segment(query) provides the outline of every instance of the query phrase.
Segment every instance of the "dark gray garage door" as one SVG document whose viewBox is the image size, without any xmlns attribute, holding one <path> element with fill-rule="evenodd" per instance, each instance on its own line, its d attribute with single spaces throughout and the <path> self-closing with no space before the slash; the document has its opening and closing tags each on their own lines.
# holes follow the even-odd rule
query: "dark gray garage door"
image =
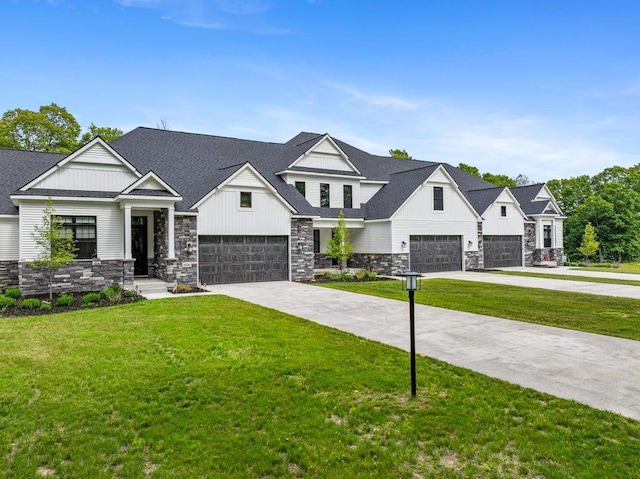
<svg viewBox="0 0 640 479">
<path fill-rule="evenodd" d="M 289 276 L 288 259 L 288 238 L 284 236 L 199 236 L 199 264 L 200 282 L 208 284 L 215 284 L 287 280 Z"/>
<path fill-rule="evenodd" d="M 513 266 L 522 266 L 522 237 L 513 235 L 496 235 L 494 236 L 483 236 L 484 260 L 484 264 L 485 268 L 493 268 Z"/>
<path fill-rule="evenodd" d="M 411 270 L 422 273 L 448 271 L 457 271 L 462 270 L 462 256 L 461 237 L 457 236 L 437 235 L 439 236 L 427 235 L 412 235 L 410 238 L 410 264 Z"/>
</svg>

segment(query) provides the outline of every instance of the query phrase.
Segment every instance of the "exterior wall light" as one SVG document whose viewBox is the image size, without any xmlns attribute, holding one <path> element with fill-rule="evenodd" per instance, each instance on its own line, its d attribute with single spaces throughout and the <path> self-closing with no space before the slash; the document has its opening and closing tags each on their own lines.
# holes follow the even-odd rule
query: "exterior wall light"
<svg viewBox="0 0 640 479">
<path fill-rule="evenodd" d="M 401 244 L 401 247 L 403 250 L 406 249 L 407 245 L 407 242 L 403 240 Z"/>
<path fill-rule="evenodd" d="M 468 243 L 468 248 L 471 248 L 473 245 L 473 241 L 469 240 Z"/>
<path fill-rule="evenodd" d="M 406 272 L 399 275 L 403 277 L 402 284 L 402 288 L 408 292 L 410 307 L 410 339 L 411 373 L 411 393 L 413 397 L 415 397 L 417 388 L 416 379 L 416 363 L 415 358 L 416 354 L 415 347 L 415 312 L 414 297 L 415 291 L 421 289 L 421 284 L 419 280 L 422 274 L 415 272 Z"/>
<path fill-rule="evenodd" d="M 187 241 L 186 248 L 185 252 L 186 250 L 187 255 L 191 255 L 194 251 L 194 247 L 192 243 Z"/>
</svg>

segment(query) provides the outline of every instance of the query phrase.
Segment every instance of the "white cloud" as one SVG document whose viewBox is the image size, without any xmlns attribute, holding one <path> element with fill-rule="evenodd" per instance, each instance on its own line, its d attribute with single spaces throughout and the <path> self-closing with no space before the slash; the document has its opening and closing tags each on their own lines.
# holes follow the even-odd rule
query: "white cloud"
<svg viewBox="0 0 640 479">
<path fill-rule="evenodd" d="M 348 95 L 347 101 L 360 103 L 368 107 L 377 108 L 389 108 L 399 110 L 412 110 L 417 108 L 416 104 L 410 101 L 397 96 L 378 94 L 365 93 L 358 89 L 350 85 L 339 83 L 331 83 L 330 85 Z"/>
</svg>

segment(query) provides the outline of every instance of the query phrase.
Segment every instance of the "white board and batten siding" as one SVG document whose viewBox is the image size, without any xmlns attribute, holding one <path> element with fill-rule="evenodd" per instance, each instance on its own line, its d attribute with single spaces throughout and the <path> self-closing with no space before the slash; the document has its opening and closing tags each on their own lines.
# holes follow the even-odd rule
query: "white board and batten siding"
<svg viewBox="0 0 640 479">
<path fill-rule="evenodd" d="M 361 182 L 360 185 L 360 204 L 365 204 L 385 185 L 380 184 Z"/>
<path fill-rule="evenodd" d="M 59 168 L 42 180 L 31 187 L 35 188 L 92 191 L 111 191 L 116 192 L 121 191 L 139 178 L 131 170 L 124 166 L 120 160 L 116 158 L 100 144 L 96 144 L 71 161 Z"/>
<path fill-rule="evenodd" d="M 356 172 L 351 164 L 344 158 L 339 150 L 335 148 L 333 144 L 329 140 L 325 138 L 317 145 L 298 160 L 294 165 L 300 167 L 322 169 L 351 172 Z"/>
<path fill-rule="evenodd" d="M 441 171 L 436 171 L 409 199 L 394 215 L 392 221 L 392 231 L 391 244 L 393 253 L 407 253 L 411 235 L 457 235 L 462 236 L 462 243 L 466 251 L 477 251 L 478 247 L 477 227 L 478 219 L 477 215 L 468 203 L 464 200 L 459 191 Z M 443 211 L 433 211 L 433 187 L 443 187 Z M 407 245 L 403 248 L 403 242 Z M 472 242 L 470 247 L 468 241 Z"/>
<path fill-rule="evenodd" d="M 229 183 L 206 199 L 198 208 L 198 235 L 266 235 L 289 236 L 291 228 L 291 212 L 257 176 L 250 169 L 245 169 L 232 179 Z M 240 195 L 243 191 L 252 193 L 252 208 L 242 208 L 240 204 Z"/>
<path fill-rule="evenodd" d="M 97 252 L 98 257 L 105 260 L 116 259 L 122 259 L 124 255 L 123 240 L 124 236 L 123 229 L 123 213 L 117 205 L 112 203 L 70 202 L 61 202 L 56 201 L 54 205 L 55 215 L 89 216 L 96 216 Z M 21 261 L 30 261 L 36 258 L 39 253 L 38 247 L 34 238 L 35 228 L 42 223 L 43 212 L 45 208 L 45 202 L 35 201 L 22 201 L 20 205 L 20 225 L 19 229 L 20 243 L 20 251 L 19 256 Z"/>
<path fill-rule="evenodd" d="M 313 175 L 295 174 L 287 174 L 286 182 L 294 186 L 296 181 L 300 181 L 305 182 L 305 197 L 312 207 L 320 207 L 320 183 L 329 184 L 330 208 L 344 208 L 344 192 L 343 185 L 352 185 L 352 207 L 359 210 L 361 202 L 360 184 L 359 180 L 346 177 L 325 177 Z"/>
<path fill-rule="evenodd" d="M 362 230 L 351 230 L 352 245 L 354 249 L 354 253 L 367 253 L 378 254 L 385 253 L 387 254 L 392 252 L 392 230 L 391 221 L 376 221 L 372 222 L 365 222 L 365 228 Z"/>
<path fill-rule="evenodd" d="M 19 251 L 20 247 L 19 234 L 19 220 L 18 215 L 14 217 L 0 217 L 0 261 L 15 261 L 19 259 Z"/>
<path fill-rule="evenodd" d="M 493 204 L 483 213 L 483 235 L 511 235 L 524 236 L 524 219 L 512 197 L 503 191 Z M 506 206 L 506 217 L 501 216 L 501 207 Z"/>
<path fill-rule="evenodd" d="M 563 220 L 561 219 L 555 219 L 554 223 L 555 225 L 555 236 L 554 234 L 555 242 L 555 246 L 556 248 L 560 248 L 564 247 L 563 242 Z"/>
</svg>

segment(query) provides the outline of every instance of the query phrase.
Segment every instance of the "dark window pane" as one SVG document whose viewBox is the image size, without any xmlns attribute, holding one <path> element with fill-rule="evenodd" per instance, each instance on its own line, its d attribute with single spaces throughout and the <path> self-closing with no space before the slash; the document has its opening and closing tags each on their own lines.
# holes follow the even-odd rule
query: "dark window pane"
<svg viewBox="0 0 640 479">
<path fill-rule="evenodd" d="M 329 207 L 330 205 L 330 191 L 329 184 L 320 183 L 320 206 L 323 207 Z"/>
<path fill-rule="evenodd" d="M 252 193 L 250 192 L 241 192 L 240 195 L 240 206 L 244 208 L 251 208 L 252 206 Z"/>
<path fill-rule="evenodd" d="M 444 207 L 443 202 L 443 188 L 441 187 L 434 187 L 433 190 L 433 209 L 436 211 L 443 211 Z"/>
<path fill-rule="evenodd" d="M 314 231 L 313 229 L 313 241 L 314 253 L 320 253 L 320 230 L 315 229 Z"/>
<path fill-rule="evenodd" d="M 550 225 L 546 225 L 543 230 L 544 236 L 544 247 L 547 248 L 551 247 L 552 239 L 552 232 L 551 227 Z"/>
<path fill-rule="evenodd" d="M 57 216 L 52 219 L 54 223 L 61 226 L 60 230 L 61 236 L 67 238 L 71 237 L 74 238 L 74 244 L 76 248 L 76 257 L 79 259 L 88 259 L 97 255 L 96 216 Z"/>
<path fill-rule="evenodd" d="M 507 207 L 505 206 L 501 206 L 501 215 L 502 217 L 506 217 L 507 215 Z"/>
<path fill-rule="evenodd" d="M 352 194 L 352 186 L 350 185 L 344 185 L 343 187 L 344 201 L 344 208 L 351 208 L 353 207 Z"/>
<path fill-rule="evenodd" d="M 302 196 L 306 197 L 306 183 L 301 181 L 296 181 L 295 184 L 296 189 L 299 191 Z"/>
</svg>

